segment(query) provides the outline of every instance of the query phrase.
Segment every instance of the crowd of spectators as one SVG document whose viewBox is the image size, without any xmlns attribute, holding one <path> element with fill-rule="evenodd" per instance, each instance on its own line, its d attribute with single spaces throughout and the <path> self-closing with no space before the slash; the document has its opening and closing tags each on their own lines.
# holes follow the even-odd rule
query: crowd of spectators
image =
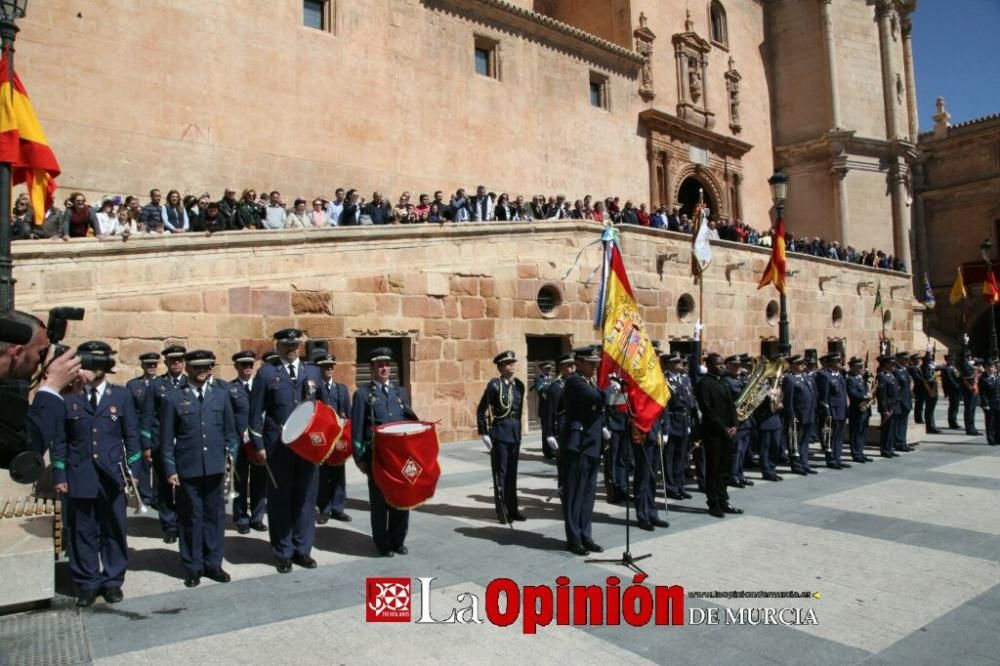
<svg viewBox="0 0 1000 666">
<path fill-rule="evenodd" d="M 170 190 L 164 198 L 160 190 L 152 189 L 145 204 L 134 196 L 108 196 L 92 207 L 81 192 L 73 192 L 61 208 L 55 206 L 38 222 L 25 193 L 16 199 L 11 220 L 12 240 L 37 238 L 120 237 L 126 241 L 132 234 L 214 233 L 227 231 L 402 224 L 482 222 L 524 222 L 567 219 L 588 220 L 603 223 L 643 226 L 688 234 L 693 233 L 694 222 L 676 206 L 669 210 L 663 206 L 651 211 L 643 203 L 636 207 L 631 200 L 621 203 L 618 197 L 595 200 L 589 195 L 571 202 L 563 196 L 537 195 L 528 200 L 518 194 L 512 201 L 507 193 L 496 194 L 479 185 L 473 195 L 461 188 L 446 199 L 442 191 L 421 195 L 414 201 L 410 192 L 403 192 L 394 205 L 377 190 L 367 201 L 357 190 L 336 189 L 333 198 L 295 199 L 289 208 L 279 191 L 261 192 L 249 188 L 238 194 L 229 188 L 217 202 L 208 194 L 182 196 L 178 190 Z M 874 248 L 866 252 L 817 238 L 797 238 L 786 233 L 786 251 L 890 270 L 906 271 L 902 261 Z M 709 222 L 710 238 L 771 248 L 773 231 L 760 231 L 740 221 L 714 220 Z"/>
</svg>

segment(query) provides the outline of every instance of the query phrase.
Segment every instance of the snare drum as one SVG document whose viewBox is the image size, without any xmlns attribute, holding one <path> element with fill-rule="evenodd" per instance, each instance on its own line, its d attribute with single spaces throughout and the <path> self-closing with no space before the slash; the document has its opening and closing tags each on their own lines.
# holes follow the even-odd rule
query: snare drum
<svg viewBox="0 0 1000 666">
<path fill-rule="evenodd" d="M 282 443 L 302 458 L 317 465 L 322 464 L 330 458 L 343 434 L 343 428 L 335 411 L 323 402 L 307 401 L 298 405 L 288 417 L 282 430 Z"/>
<path fill-rule="evenodd" d="M 403 421 L 378 426 L 373 429 L 374 441 L 372 456 L 372 469 L 373 481 L 381 491 L 387 504 L 397 509 L 413 509 L 433 497 L 440 474 L 438 460 L 439 442 L 435 423 L 416 421 Z"/>
</svg>

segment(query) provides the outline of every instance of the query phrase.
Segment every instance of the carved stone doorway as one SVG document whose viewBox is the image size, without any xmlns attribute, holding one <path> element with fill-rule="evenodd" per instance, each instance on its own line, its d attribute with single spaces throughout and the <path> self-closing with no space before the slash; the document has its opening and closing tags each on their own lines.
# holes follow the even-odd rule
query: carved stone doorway
<svg viewBox="0 0 1000 666">
<path fill-rule="evenodd" d="M 714 218 L 718 213 L 717 202 L 714 200 L 709 187 L 695 176 L 690 176 L 682 182 L 678 191 L 677 199 L 677 203 L 681 208 L 681 213 L 686 215 L 691 218 L 701 195 L 705 202 L 712 212 Z"/>
</svg>

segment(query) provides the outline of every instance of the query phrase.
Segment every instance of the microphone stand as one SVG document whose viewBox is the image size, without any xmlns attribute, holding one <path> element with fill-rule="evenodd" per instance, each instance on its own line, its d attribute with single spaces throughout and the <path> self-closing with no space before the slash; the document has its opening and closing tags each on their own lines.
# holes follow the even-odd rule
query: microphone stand
<svg viewBox="0 0 1000 666">
<path fill-rule="evenodd" d="M 635 503 L 634 480 L 634 473 L 632 486 L 630 489 L 630 480 L 627 473 L 626 480 L 626 495 L 625 499 L 626 511 L 626 540 L 625 549 L 620 558 L 608 558 L 604 559 L 598 558 L 586 559 L 585 563 L 600 563 L 617 564 L 645 576 L 646 572 L 635 563 L 653 556 L 651 553 L 639 555 L 632 555 L 630 547 L 631 509 L 630 500 Z M 626 451 L 626 471 L 631 467 L 632 459 L 632 442 L 628 441 Z M 629 418 L 633 419 L 633 412 L 623 385 L 622 395 L 624 399 Z"/>
</svg>

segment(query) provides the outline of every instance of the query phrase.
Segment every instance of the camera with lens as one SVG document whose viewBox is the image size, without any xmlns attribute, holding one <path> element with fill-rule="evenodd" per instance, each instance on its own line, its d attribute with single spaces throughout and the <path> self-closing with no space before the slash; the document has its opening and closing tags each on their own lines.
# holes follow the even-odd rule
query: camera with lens
<svg viewBox="0 0 1000 666">
<path fill-rule="evenodd" d="M 58 307 L 50 309 L 47 331 L 50 344 L 50 355 L 53 360 L 66 352 L 69 348 L 60 342 L 65 338 L 68 321 L 80 321 L 84 319 L 85 308 L 69 307 Z M 114 367 L 116 362 L 112 357 L 102 354 L 85 351 L 78 351 L 77 354 L 81 362 L 81 369 L 91 371 L 97 370 L 106 372 L 110 372 Z M 46 358 L 43 357 L 43 365 Z"/>
</svg>

